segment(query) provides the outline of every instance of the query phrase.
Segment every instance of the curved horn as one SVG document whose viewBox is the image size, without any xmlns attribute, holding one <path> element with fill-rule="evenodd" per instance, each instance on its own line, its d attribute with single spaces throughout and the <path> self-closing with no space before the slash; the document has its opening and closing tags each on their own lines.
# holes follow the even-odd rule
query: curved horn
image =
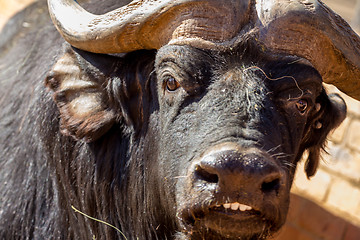
<svg viewBox="0 0 360 240">
<path fill-rule="evenodd" d="M 187 44 L 202 48 L 223 48 L 230 47 L 236 40 L 246 24 L 252 28 L 247 30 L 258 30 L 257 40 L 271 51 L 295 55 L 308 59 L 320 73 L 326 83 L 333 84 L 348 95 L 360 100 L 360 38 L 341 17 L 335 14 L 320 1 L 316 0 L 153 0 L 136 0 L 123 7 L 102 15 L 95 15 L 87 12 L 72 0 L 48 0 L 50 14 L 56 27 L 66 40 L 72 45 L 83 50 L 99 53 L 115 53 L 128 52 L 141 49 L 157 49 L 166 44 Z"/>
<path fill-rule="evenodd" d="M 310 61 L 322 76 L 324 82 L 334 85 L 350 96 L 360 100 L 360 38 L 342 18 L 336 14 L 320 1 L 314 0 L 258 0 L 256 6 L 257 13 L 258 17 L 259 37 L 260 42 L 273 51 L 296 55 L 305 58 Z"/>
<path fill-rule="evenodd" d="M 117 53 L 128 52 L 141 49 L 157 49 L 166 44 L 173 39 L 194 39 L 199 42 L 197 45 L 201 46 L 201 42 L 208 45 L 208 42 L 221 42 L 235 37 L 241 27 L 248 22 L 250 11 L 250 0 L 139 0 L 133 1 L 128 5 L 102 15 L 95 15 L 86 11 L 73 0 L 48 0 L 49 10 L 52 19 L 56 27 L 65 39 L 73 46 L 83 50 L 98 53 Z"/>
</svg>

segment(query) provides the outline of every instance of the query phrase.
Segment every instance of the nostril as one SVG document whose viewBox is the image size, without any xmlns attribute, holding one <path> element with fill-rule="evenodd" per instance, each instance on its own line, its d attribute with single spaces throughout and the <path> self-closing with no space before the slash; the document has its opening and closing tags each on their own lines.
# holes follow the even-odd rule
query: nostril
<svg viewBox="0 0 360 240">
<path fill-rule="evenodd" d="M 203 168 L 198 165 L 195 169 L 195 175 L 200 179 L 210 183 L 217 183 L 218 181 L 218 175 L 216 174 L 210 173 Z"/>
<path fill-rule="evenodd" d="M 276 177 L 278 178 L 273 178 L 269 180 L 263 182 L 261 186 L 261 189 L 263 193 L 268 194 L 272 192 L 278 192 L 280 187 L 280 177 Z"/>
</svg>

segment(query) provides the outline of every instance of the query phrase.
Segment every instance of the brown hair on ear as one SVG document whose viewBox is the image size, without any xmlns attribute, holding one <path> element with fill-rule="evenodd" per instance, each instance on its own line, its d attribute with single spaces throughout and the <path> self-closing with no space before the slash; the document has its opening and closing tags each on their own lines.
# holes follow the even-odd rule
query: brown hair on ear
<svg viewBox="0 0 360 240">
<path fill-rule="evenodd" d="M 45 81 L 46 86 L 50 88 L 54 93 L 53 98 L 56 103 L 60 113 L 60 129 L 63 134 L 71 136 L 78 140 L 81 139 L 87 142 L 91 142 L 97 139 L 110 129 L 116 119 L 116 115 L 112 109 L 108 106 L 109 103 L 107 94 L 104 88 L 106 85 L 106 77 L 101 74 L 92 74 L 81 68 L 80 64 L 75 52 L 71 49 L 68 49 L 62 58 L 58 60 L 47 77 Z"/>
<path fill-rule="evenodd" d="M 314 176 L 317 170 L 319 164 L 321 151 L 325 148 L 326 143 L 326 139 L 328 135 L 331 131 L 335 129 L 342 123 L 346 116 L 346 103 L 340 95 L 336 94 L 330 94 L 327 96 L 325 89 L 319 98 L 320 102 L 318 103 L 319 109 L 316 110 L 317 112 L 315 117 L 311 123 L 309 136 L 305 144 L 308 151 L 308 157 L 305 164 L 305 171 L 308 178 Z"/>
<path fill-rule="evenodd" d="M 308 158 L 305 163 L 305 171 L 308 179 L 315 175 L 316 172 L 319 164 L 320 158 L 320 147 L 316 146 L 314 147 L 310 147 L 308 150 Z"/>
</svg>

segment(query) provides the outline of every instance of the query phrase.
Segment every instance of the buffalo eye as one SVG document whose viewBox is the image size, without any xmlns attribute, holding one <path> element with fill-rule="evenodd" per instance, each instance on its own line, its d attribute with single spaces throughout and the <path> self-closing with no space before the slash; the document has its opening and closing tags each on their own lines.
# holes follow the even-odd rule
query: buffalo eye
<svg viewBox="0 0 360 240">
<path fill-rule="evenodd" d="M 166 89 L 171 92 L 177 90 L 180 86 L 180 85 L 173 77 L 169 77 L 166 81 Z"/>
<path fill-rule="evenodd" d="M 302 115 L 303 114 L 304 114 L 308 108 L 308 101 L 304 99 L 301 99 L 296 102 L 296 107 Z"/>
</svg>

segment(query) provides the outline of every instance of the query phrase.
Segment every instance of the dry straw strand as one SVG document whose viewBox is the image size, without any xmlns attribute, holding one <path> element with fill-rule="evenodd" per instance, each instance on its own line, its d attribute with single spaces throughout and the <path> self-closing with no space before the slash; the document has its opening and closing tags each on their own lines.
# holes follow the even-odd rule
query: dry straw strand
<svg viewBox="0 0 360 240">
<path fill-rule="evenodd" d="M 123 236 L 125 240 L 127 240 L 126 236 L 124 234 L 121 230 L 110 224 L 104 221 L 97 219 L 86 214 L 80 211 L 73 206 L 71 204 L 71 208 L 76 212 L 81 214 L 86 217 L 90 219 L 104 224 L 110 227 L 111 227 L 117 231 Z"/>
</svg>

